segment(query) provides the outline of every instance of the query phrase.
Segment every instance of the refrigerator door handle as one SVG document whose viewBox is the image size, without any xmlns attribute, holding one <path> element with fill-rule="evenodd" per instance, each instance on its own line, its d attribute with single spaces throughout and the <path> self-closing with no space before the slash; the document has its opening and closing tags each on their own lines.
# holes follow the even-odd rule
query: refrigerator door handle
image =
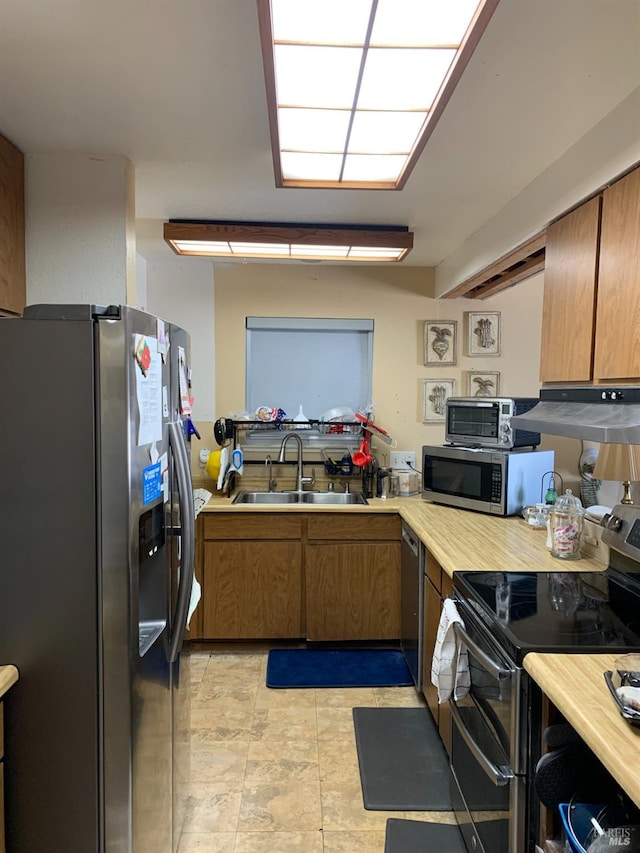
<svg viewBox="0 0 640 853">
<path fill-rule="evenodd" d="M 192 486 L 188 454 L 180 423 L 169 423 L 169 445 L 174 459 L 178 485 L 178 493 L 181 521 L 182 555 L 180 577 L 169 652 L 169 662 L 175 662 L 181 650 L 194 576 L 195 540 L 195 515 L 192 496 Z"/>
</svg>

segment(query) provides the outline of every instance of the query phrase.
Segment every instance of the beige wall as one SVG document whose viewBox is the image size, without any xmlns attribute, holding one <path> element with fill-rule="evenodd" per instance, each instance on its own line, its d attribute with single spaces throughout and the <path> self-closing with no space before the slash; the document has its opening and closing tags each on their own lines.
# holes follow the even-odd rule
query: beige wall
<svg viewBox="0 0 640 853">
<path fill-rule="evenodd" d="M 418 268 L 349 268 L 334 266 L 247 264 L 215 268 L 216 417 L 244 409 L 245 361 L 245 316 L 277 316 L 371 318 L 375 320 L 373 386 L 376 421 L 396 439 L 400 450 L 414 450 L 419 461 L 422 444 L 444 442 L 443 426 L 422 424 L 422 380 L 429 378 L 456 379 L 456 394 L 466 394 L 465 372 L 469 370 L 498 370 L 501 374 L 501 393 L 513 396 L 537 396 L 540 385 L 538 377 L 540 346 L 543 276 L 538 275 L 492 299 L 481 302 L 463 299 L 445 300 L 433 298 L 434 270 Z M 501 357 L 464 357 L 464 311 L 501 311 L 502 334 Z M 423 361 L 423 336 L 424 320 L 456 320 L 458 324 L 457 361 L 456 367 L 425 367 Z M 581 443 L 570 441 L 562 452 L 574 467 L 573 457 Z M 388 449 L 376 439 L 373 446 L 378 455 Z M 544 447 L 555 447 L 556 441 L 545 440 Z"/>
</svg>

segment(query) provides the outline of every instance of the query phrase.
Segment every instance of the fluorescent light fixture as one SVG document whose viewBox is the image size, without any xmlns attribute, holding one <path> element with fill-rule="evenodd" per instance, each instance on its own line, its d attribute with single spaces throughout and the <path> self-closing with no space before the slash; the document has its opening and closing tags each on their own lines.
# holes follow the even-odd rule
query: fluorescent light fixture
<svg viewBox="0 0 640 853">
<path fill-rule="evenodd" d="M 276 184 L 284 187 L 401 189 L 408 178 L 500 0 L 298 0 L 257 0 Z"/>
<path fill-rule="evenodd" d="M 197 221 L 172 220 L 164 224 L 164 239 L 176 254 L 204 257 L 251 259 L 319 260 L 345 262 L 398 262 L 404 259 L 413 246 L 413 234 L 404 226 L 372 226 L 314 225 Z"/>
</svg>

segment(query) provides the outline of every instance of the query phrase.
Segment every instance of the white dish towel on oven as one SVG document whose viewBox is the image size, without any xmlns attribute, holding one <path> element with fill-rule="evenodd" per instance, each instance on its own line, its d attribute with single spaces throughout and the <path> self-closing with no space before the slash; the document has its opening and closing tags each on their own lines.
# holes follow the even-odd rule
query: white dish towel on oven
<svg viewBox="0 0 640 853">
<path fill-rule="evenodd" d="M 463 699 L 468 693 L 470 686 L 470 680 L 468 654 L 465 646 L 457 643 L 453 625 L 458 622 L 464 629 L 464 623 L 453 600 L 448 598 L 444 600 L 438 628 L 431 669 L 431 683 L 438 688 L 438 700 L 439 704 L 445 703 L 453 694 L 455 700 Z"/>
</svg>

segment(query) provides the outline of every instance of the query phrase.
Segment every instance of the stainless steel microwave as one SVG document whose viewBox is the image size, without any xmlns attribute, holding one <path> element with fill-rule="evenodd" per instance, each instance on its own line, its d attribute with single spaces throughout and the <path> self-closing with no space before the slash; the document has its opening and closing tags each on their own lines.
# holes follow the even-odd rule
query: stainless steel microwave
<svg viewBox="0 0 640 853">
<path fill-rule="evenodd" d="M 511 418 L 528 411 L 540 402 L 538 398 L 476 397 L 451 397 L 446 400 L 446 417 L 445 440 L 451 444 L 466 446 L 505 449 L 539 445 L 541 440 L 540 433 L 512 428 Z"/>
<path fill-rule="evenodd" d="M 544 475 L 554 470 L 554 450 L 526 450 L 501 451 L 441 445 L 437 446 L 422 446 L 422 498 L 428 501 L 501 516 L 517 515 L 525 505 L 534 504 L 541 501 Z"/>
</svg>

